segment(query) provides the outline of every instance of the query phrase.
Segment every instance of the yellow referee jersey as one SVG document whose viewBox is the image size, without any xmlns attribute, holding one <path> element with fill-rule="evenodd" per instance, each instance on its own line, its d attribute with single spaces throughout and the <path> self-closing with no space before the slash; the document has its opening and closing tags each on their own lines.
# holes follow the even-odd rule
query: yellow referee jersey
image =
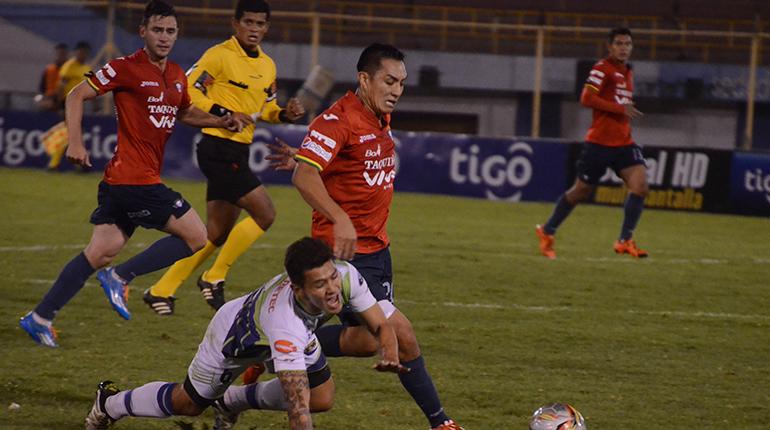
<svg viewBox="0 0 770 430">
<path fill-rule="evenodd" d="M 76 58 L 71 58 L 62 65 L 59 71 L 59 78 L 63 89 L 62 90 L 63 96 L 67 96 L 72 89 L 85 79 L 86 74 L 91 71 L 91 67 L 87 64 L 80 63 Z"/>
<path fill-rule="evenodd" d="M 220 115 L 227 111 L 240 112 L 248 114 L 256 114 L 259 119 L 272 123 L 280 122 L 279 114 L 281 110 L 276 101 L 276 67 L 274 61 L 260 47 L 258 57 L 249 57 L 234 36 L 227 40 L 208 49 L 198 61 L 188 72 L 188 90 L 194 105 L 205 111 Z M 219 128 L 204 128 L 203 132 L 209 135 L 223 138 L 246 144 L 251 144 L 255 126 L 251 125 L 238 132 L 233 132 Z"/>
</svg>

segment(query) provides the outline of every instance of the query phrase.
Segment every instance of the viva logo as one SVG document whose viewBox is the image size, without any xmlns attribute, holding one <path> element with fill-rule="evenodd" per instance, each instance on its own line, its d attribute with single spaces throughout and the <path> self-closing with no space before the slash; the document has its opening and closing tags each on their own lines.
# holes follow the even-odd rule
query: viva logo
<svg viewBox="0 0 770 430">
<path fill-rule="evenodd" d="M 156 128 L 163 128 L 172 129 L 175 124 L 176 117 L 167 115 L 164 115 L 158 119 L 151 115 L 150 114 L 149 118 Z"/>
<path fill-rule="evenodd" d="M 392 170 L 387 173 L 383 170 L 379 170 L 374 176 L 370 176 L 368 171 L 367 173 L 366 170 L 363 174 L 365 180 L 370 187 L 379 186 L 383 184 L 388 184 L 394 181 L 396 174 L 395 170 Z"/>
</svg>

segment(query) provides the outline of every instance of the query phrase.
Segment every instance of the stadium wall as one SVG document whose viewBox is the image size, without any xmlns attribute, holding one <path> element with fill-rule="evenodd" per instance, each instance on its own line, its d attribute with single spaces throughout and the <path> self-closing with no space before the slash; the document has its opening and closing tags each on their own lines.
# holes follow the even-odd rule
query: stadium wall
<svg viewBox="0 0 770 430">
<path fill-rule="evenodd" d="M 743 109 L 748 71 L 747 65 L 731 65 L 634 61 L 636 93 L 647 118 L 639 122 L 634 132 L 642 144 L 729 149 L 741 146 L 745 117 Z M 526 96 L 533 88 L 534 57 L 409 50 L 408 55 L 409 90 L 401 105 L 415 112 L 473 113 L 478 119 L 477 135 L 493 137 L 529 134 Z M 103 44 L 106 26 L 102 17 L 87 9 L 49 6 L 42 10 L 36 6 L 0 5 L 0 38 L 13 46 L 2 52 L 15 52 L 23 48 L 23 55 L 7 55 L 0 59 L 0 71 L 4 72 L 0 84 L 13 99 L 15 92 L 28 92 L 26 100 L 6 102 L 6 106 L 28 109 L 32 107 L 31 98 L 54 43 L 60 41 L 72 44 L 81 39 L 91 41 L 96 51 Z M 591 114 L 575 102 L 575 88 L 581 86 L 580 65 L 595 61 L 567 58 L 546 57 L 544 61 L 543 92 L 561 95 L 564 101 L 543 118 L 542 136 L 556 136 L 568 139 L 580 139 Z M 302 80 L 310 70 L 310 45 L 265 42 L 264 47 L 277 62 L 281 79 Z M 770 108 L 770 67 L 760 67 L 758 71 L 757 110 L 755 125 L 754 148 L 770 149 Z M 321 46 L 319 57 L 323 65 L 331 70 L 340 82 L 353 84 L 355 65 L 361 47 Z M 186 68 L 217 40 L 182 37 L 171 57 Z M 418 80 L 422 67 L 435 67 L 439 73 L 439 85 L 430 97 L 412 96 L 421 86 Z M 128 54 L 141 46 L 136 33 L 117 27 L 115 37 L 118 48 Z M 471 96 L 465 99 L 440 94 L 464 90 L 509 95 L 508 99 Z M 681 107 L 675 111 L 665 108 L 667 100 Z M 490 106 L 481 106 L 486 98 Z M 549 117 L 557 124 L 547 124 Z M 649 100 L 664 100 L 656 104 Z"/>
<path fill-rule="evenodd" d="M 573 165 L 581 146 L 577 142 L 548 139 L 487 138 L 435 133 L 394 132 L 398 154 L 398 180 L 395 185 L 397 190 L 404 191 L 462 196 L 508 201 L 554 201 L 574 179 Z M 745 153 L 721 150 L 648 146 L 644 148 L 651 191 L 645 205 L 650 207 L 700 212 L 731 212 L 751 215 L 770 216 L 770 154 Z M 55 115 L 18 112 L 0 112 L 0 166 L 46 168 L 47 158 L 40 139 L 45 130 L 60 120 Z M 267 126 L 256 131 L 251 149 L 250 166 L 267 184 L 290 184 L 290 174 L 269 170 L 267 143 L 278 137 L 294 146 L 299 146 L 306 132 L 305 126 Z M 165 177 L 203 179 L 195 163 L 194 146 L 200 135 L 197 130 L 179 124 L 167 145 L 163 173 Z M 84 121 L 84 140 L 95 169 L 102 169 L 113 154 L 117 141 L 115 120 L 107 117 L 85 116 Z M 619 179 L 608 171 L 591 200 L 597 204 L 622 205 L 626 193 Z M 387 180 L 382 174 L 366 178 L 373 184 Z"/>
</svg>

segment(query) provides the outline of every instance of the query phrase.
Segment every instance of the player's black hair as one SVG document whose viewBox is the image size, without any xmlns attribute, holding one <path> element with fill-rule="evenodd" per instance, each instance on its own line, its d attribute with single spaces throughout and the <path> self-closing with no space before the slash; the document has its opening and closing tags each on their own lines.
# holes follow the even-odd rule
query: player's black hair
<svg viewBox="0 0 770 430">
<path fill-rule="evenodd" d="M 68 46 L 66 43 L 60 42 L 61 43 L 57 43 L 54 47 L 54 50 L 68 50 Z"/>
<path fill-rule="evenodd" d="M 149 21 L 150 17 L 154 16 L 167 17 L 171 16 L 177 19 L 177 14 L 173 6 L 161 0 L 150 0 L 147 4 L 145 8 L 141 25 L 146 26 Z"/>
<path fill-rule="evenodd" d="M 91 46 L 88 42 L 84 41 L 80 41 L 76 43 L 74 49 L 77 50 L 82 49 L 91 50 Z M 63 46 L 66 48 L 66 45 Z"/>
<path fill-rule="evenodd" d="M 359 58 L 357 65 L 357 72 L 365 72 L 372 76 L 378 71 L 381 65 L 381 60 L 385 58 L 393 59 L 399 61 L 404 61 L 405 57 L 405 54 L 397 48 L 391 45 L 378 43 L 373 43 L 364 49 Z"/>
<path fill-rule="evenodd" d="M 260 13 L 265 13 L 267 21 L 271 20 L 270 19 L 270 6 L 266 1 L 262 0 L 239 0 L 235 9 L 234 17 L 236 21 L 241 19 L 245 12 Z"/>
<path fill-rule="evenodd" d="M 617 27 L 612 29 L 611 29 L 608 34 L 608 43 L 611 44 L 613 43 L 616 36 L 621 35 L 626 35 L 632 38 L 632 34 L 630 30 L 626 27 Z"/>
<path fill-rule="evenodd" d="M 327 244 L 321 240 L 308 237 L 304 237 L 290 245 L 287 249 L 284 262 L 284 266 L 292 283 L 298 286 L 303 286 L 305 279 L 305 272 L 320 267 L 329 261 L 334 259 L 333 253 Z"/>
</svg>

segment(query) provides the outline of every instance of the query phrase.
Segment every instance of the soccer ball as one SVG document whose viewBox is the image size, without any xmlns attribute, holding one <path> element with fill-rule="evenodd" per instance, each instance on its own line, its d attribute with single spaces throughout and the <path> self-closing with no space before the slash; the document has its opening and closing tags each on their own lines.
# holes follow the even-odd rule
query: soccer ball
<svg viewBox="0 0 770 430">
<path fill-rule="evenodd" d="M 568 404 L 556 403 L 538 408 L 533 414 L 529 426 L 529 430 L 586 430 L 587 428 L 583 416 L 575 408 Z"/>
</svg>

